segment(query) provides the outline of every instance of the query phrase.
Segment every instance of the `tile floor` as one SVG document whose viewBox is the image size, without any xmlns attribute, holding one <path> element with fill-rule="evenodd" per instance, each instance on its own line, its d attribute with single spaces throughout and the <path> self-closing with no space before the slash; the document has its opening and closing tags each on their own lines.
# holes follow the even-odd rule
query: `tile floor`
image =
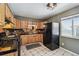
<svg viewBox="0 0 79 59">
<path fill-rule="evenodd" d="M 47 48 L 41 43 L 40 42 L 38 43 L 42 45 L 39 47 L 28 50 L 26 49 L 26 45 L 22 46 L 21 49 L 21 56 L 77 56 L 67 51 L 62 48 L 58 48 L 58 49 L 52 51 Z"/>
</svg>

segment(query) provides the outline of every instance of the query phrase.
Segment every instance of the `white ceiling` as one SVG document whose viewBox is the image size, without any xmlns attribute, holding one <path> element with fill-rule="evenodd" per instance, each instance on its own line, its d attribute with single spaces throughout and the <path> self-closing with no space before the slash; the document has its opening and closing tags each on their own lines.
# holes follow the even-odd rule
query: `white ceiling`
<svg viewBox="0 0 79 59">
<path fill-rule="evenodd" d="M 57 14 L 65 11 L 75 7 L 79 5 L 79 3 L 59 3 L 56 5 L 58 6 L 53 9 L 49 9 L 46 7 L 47 3 L 10 3 L 8 4 L 10 8 L 14 14 L 15 15 L 26 17 L 38 19 L 44 19 L 49 18 L 49 17 Z"/>
</svg>

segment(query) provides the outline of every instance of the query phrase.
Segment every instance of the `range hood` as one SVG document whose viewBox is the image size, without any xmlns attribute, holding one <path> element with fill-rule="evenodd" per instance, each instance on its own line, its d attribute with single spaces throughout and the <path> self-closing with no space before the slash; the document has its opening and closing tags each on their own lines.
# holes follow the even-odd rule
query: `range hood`
<svg viewBox="0 0 79 59">
<path fill-rule="evenodd" d="M 5 19 L 5 24 L 7 24 L 12 23 L 13 24 L 10 20 L 6 18 Z"/>
<path fill-rule="evenodd" d="M 9 19 L 5 18 L 5 23 L 3 27 L 1 28 L 14 28 L 14 25 Z"/>
</svg>

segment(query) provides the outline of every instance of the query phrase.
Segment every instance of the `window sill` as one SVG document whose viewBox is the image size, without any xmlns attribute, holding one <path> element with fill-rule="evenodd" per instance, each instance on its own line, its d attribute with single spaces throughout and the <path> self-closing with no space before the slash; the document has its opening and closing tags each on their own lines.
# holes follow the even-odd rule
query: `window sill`
<svg viewBox="0 0 79 59">
<path fill-rule="evenodd" d="M 78 39 L 79 41 L 79 37 L 75 37 L 67 36 L 60 36 L 62 37 L 74 39 Z"/>
</svg>

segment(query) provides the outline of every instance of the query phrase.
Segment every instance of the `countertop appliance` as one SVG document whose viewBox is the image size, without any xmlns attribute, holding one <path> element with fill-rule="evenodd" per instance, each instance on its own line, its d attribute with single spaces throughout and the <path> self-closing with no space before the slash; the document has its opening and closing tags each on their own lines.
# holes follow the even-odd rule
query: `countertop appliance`
<svg viewBox="0 0 79 59">
<path fill-rule="evenodd" d="M 44 33 L 43 37 L 44 35 L 43 39 L 43 44 L 48 48 L 51 50 L 55 50 L 55 49 L 59 48 L 59 43 L 60 31 L 60 24 L 59 23 L 51 22 L 49 23 L 44 24 L 46 25 L 46 27 Z"/>
</svg>

